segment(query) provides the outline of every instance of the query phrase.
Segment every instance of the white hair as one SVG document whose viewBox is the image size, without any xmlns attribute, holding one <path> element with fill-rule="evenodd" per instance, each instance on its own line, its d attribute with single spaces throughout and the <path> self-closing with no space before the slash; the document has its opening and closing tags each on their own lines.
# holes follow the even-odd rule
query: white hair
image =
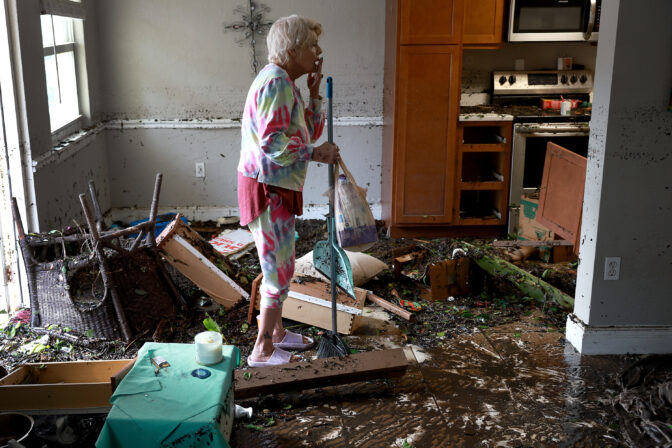
<svg viewBox="0 0 672 448">
<path fill-rule="evenodd" d="M 270 29 L 267 37 L 268 57 L 269 62 L 280 65 L 284 65 L 289 62 L 289 51 L 298 48 L 309 46 L 316 41 L 322 30 L 321 24 L 311 19 L 296 15 L 281 18 L 274 22 Z"/>
</svg>

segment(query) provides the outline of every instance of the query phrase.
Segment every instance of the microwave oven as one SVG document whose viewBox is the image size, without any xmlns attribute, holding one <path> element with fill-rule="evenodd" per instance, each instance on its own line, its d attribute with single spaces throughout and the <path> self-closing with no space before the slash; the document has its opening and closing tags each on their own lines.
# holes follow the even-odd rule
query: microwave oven
<svg viewBox="0 0 672 448">
<path fill-rule="evenodd" d="M 513 42 L 568 41 L 597 41 L 599 30 L 601 0 L 511 0 L 508 33 L 508 41 Z"/>
</svg>

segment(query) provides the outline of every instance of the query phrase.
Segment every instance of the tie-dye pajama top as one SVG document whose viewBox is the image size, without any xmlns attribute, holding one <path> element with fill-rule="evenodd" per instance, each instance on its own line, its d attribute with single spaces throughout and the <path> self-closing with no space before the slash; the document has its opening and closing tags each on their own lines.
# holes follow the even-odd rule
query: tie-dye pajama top
<svg viewBox="0 0 672 448">
<path fill-rule="evenodd" d="M 311 98 L 309 106 L 305 108 L 301 94 L 284 69 L 274 64 L 267 64 L 257 76 L 249 90 L 243 114 L 241 132 L 241 155 L 238 167 L 240 173 L 261 183 L 296 191 L 302 191 L 308 164 L 311 159 L 313 148 L 312 143 L 321 136 L 324 126 L 324 115 L 321 110 L 321 100 Z"/>
</svg>

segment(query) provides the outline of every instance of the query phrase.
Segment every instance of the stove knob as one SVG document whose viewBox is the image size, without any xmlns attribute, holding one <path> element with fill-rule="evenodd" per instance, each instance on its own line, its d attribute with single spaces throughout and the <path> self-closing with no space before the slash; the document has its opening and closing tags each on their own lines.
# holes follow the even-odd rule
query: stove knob
<svg viewBox="0 0 672 448">
<path fill-rule="evenodd" d="M 573 85 L 574 84 L 576 83 L 578 79 L 576 75 L 572 75 L 570 79 L 570 81 Z"/>
<path fill-rule="evenodd" d="M 581 83 L 585 83 L 588 79 L 586 75 L 584 74 L 582 74 L 579 79 Z"/>
<path fill-rule="evenodd" d="M 499 79 L 499 84 L 501 85 L 505 84 L 507 80 L 506 76 L 501 76 Z"/>
<path fill-rule="evenodd" d="M 566 84 L 568 80 L 567 76 L 566 75 L 562 75 L 560 79 L 560 80 L 562 84 Z"/>
<path fill-rule="evenodd" d="M 514 75 L 510 75 L 508 79 L 510 84 L 514 84 L 516 81 L 516 76 Z"/>
</svg>

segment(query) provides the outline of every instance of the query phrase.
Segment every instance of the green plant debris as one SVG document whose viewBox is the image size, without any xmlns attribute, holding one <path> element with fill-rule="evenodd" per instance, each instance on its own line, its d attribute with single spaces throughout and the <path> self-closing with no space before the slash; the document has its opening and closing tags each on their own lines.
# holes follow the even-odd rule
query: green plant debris
<svg viewBox="0 0 672 448">
<path fill-rule="evenodd" d="M 208 313 L 206 313 L 206 317 L 203 321 L 204 326 L 206 330 L 221 333 L 221 329 L 220 327 Z"/>
<path fill-rule="evenodd" d="M 572 310 L 574 305 L 574 298 L 568 295 L 539 278 L 508 262 L 499 258 L 485 254 L 481 250 L 470 244 L 465 242 L 460 242 L 468 251 L 470 258 L 480 267 L 494 277 L 506 279 L 526 294 L 536 300 L 542 303 L 553 302 L 559 307 L 565 310 Z"/>
</svg>

